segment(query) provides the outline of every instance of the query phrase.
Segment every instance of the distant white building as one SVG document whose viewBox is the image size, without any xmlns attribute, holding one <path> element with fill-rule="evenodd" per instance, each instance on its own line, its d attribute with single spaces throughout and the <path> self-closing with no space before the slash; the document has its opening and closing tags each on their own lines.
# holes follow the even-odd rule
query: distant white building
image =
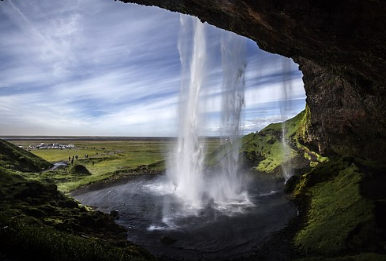
<svg viewBox="0 0 386 261">
<path fill-rule="evenodd" d="M 75 148 L 75 145 L 73 144 L 63 144 L 55 143 L 49 144 L 41 143 L 37 145 L 31 145 L 27 148 L 32 150 L 37 149 L 70 149 Z"/>
</svg>

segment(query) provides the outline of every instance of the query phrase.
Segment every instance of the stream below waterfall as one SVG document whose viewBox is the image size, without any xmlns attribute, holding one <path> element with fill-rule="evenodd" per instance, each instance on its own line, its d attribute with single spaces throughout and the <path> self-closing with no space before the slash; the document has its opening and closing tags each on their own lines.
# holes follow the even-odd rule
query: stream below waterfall
<svg viewBox="0 0 386 261">
<path fill-rule="evenodd" d="M 117 223 L 125 227 L 128 232 L 128 240 L 145 248 L 153 254 L 157 256 L 188 260 L 223 260 L 252 254 L 254 249 L 274 232 L 284 227 L 287 221 L 297 213 L 296 209 L 286 198 L 283 192 L 284 184 L 269 176 L 256 174 L 247 174 L 249 202 L 233 202 L 226 205 L 218 205 L 209 199 L 201 209 L 194 211 L 181 211 L 181 202 L 165 185 L 165 175 L 152 178 L 140 177 L 130 180 L 126 184 L 116 185 L 98 190 L 90 191 L 73 196 L 83 204 L 95 207 L 100 211 L 109 213 L 115 209 L 120 214 Z"/>
</svg>

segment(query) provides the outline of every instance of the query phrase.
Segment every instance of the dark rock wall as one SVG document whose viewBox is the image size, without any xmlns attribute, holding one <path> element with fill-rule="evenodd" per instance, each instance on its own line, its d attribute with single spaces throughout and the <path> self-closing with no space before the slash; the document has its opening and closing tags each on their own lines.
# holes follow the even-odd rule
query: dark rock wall
<svg viewBox="0 0 386 261">
<path fill-rule="evenodd" d="M 304 141 L 306 144 L 310 145 L 323 154 L 333 154 L 362 156 L 373 159 L 380 160 L 385 160 L 386 148 L 385 144 L 386 138 L 386 114 L 386 98 L 356 84 L 355 81 L 350 81 L 341 76 L 335 75 L 331 71 L 303 58 L 295 58 L 294 60 L 300 64 L 300 68 L 303 73 L 303 78 L 307 99 L 306 101 L 311 113 L 311 120 Z"/>
<path fill-rule="evenodd" d="M 238 33 L 256 41 L 260 48 L 292 58 L 298 63 L 303 73 L 308 105 L 311 112 L 311 122 L 305 142 L 312 145 L 323 153 L 335 153 L 347 155 L 363 156 L 369 158 L 386 161 L 386 125 L 385 121 L 386 85 L 385 71 L 386 67 L 386 1 L 378 0 L 244 0 L 125 0 L 121 1 L 147 5 L 155 5 L 169 10 L 193 15 L 218 27 Z"/>
</svg>

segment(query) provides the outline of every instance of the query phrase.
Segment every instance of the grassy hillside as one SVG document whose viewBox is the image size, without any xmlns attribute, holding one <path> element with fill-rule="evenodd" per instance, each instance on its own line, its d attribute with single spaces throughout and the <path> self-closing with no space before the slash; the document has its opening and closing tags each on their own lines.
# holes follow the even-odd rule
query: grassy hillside
<svg viewBox="0 0 386 261">
<path fill-rule="evenodd" d="M 74 200 L 57 191 L 56 185 L 48 182 L 29 181 L 11 170 L 0 168 L 0 251 L 9 255 L 32 260 L 148 260 L 152 258 L 146 251 L 127 242 L 125 230 L 116 225 L 112 217 L 96 211 L 91 211 Z"/>
<path fill-rule="evenodd" d="M 299 173 L 303 173 L 321 162 L 329 160 L 312 151 L 302 144 L 302 137 L 307 124 L 308 124 L 309 111 L 306 109 L 295 117 L 285 122 L 285 138 L 288 145 L 285 149 L 282 139 L 282 123 L 277 123 L 271 124 L 262 130 L 256 133 L 251 133 L 243 137 L 241 141 L 242 145 L 240 151 L 240 157 L 241 167 L 282 177 L 282 164 L 290 164 L 292 169 L 295 174 Z M 229 150 L 228 144 L 221 146 L 209 153 L 206 163 L 210 166 L 215 166 L 219 159 L 225 156 Z"/>
<path fill-rule="evenodd" d="M 93 211 L 58 191 L 56 186 L 51 179 L 41 173 L 31 172 L 33 170 L 39 170 L 52 164 L 5 141 L 1 141 L 0 156 L 2 160 L 0 168 L 0 254 L 19 260 L 61 260 L 65 261 L 72 260 L 153 260 L 152 256 L 146 251 L 126 241 L 126 231 L 114 223 L 114 218 L 97 211 Z"/>
<path fill-rule="evenodd" d="M 241 151 L 245 165 L 252 168 L 256 171 L 279 175 L 280 177 L 282 173 L 281 165 L 285 164 L 290 164 L 295 174 L 304 172 L 321 162 L 327 161 L 328 159 L 321 156 L 302 145 L 302 136 L 308 123 L 309 111 L 306 109 L 293 118 L 285 122 L 285 139 L 288 145 L 287 149 L 285 149 L 282 139 L 282 123 L 277 123 L 271 124 L 259 132 L 249 134 L 243 137 Z"/>
<path fill-rule="evenodd" d="M 37 172 L 50 167 L 52 164 L 45 160 L 27 151 L 1 139 L 0 140 L 0 166 L 16 170 L 22 171 L 26 171 Z"/>
</svg>

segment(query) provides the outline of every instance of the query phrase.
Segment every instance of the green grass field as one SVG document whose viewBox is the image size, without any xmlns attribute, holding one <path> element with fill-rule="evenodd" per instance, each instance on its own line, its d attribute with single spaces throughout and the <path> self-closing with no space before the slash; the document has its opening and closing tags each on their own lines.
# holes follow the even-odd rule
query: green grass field
<svg viewBox="0 0 386 261">
<path fill-rule="evenodd" d="M 53 179 L 58 186 L 59 190 L 67 193 L 84 185 L 122 176 L 149 173 L 160 173 L 165 171 L 165 164 L 174 145 L 175 141 L 171 139 L 138 139 L 129 140 L 125 139 L 119 140 L 114 139 L 86 140 L 40 140 L 36 139 L 26 140 L 13 140 L 9 142 L 22 147 L 36 155 L 50 162 L 67 162 L 70 167 L 58 169 L 54 171 L 44 172 L 38 176 L 27 178 L 40 180 L 43 178 Z M 33 146 L 42 143 L 49 144 L 53 143 L 74 144 L 76 148 L 68 149 L 27 149 L 31 145 Z M 77 164 L 85 166 L 92 175 L 77 175 L 77 173 L 70 173 L 71 161 L 72 157 L 78 155 L 78 160 L 74 159 L 73 165 Z M 205 143 L 208 153 L 214 150 L 219 144 L 219 139 L 206 139 Z"/>
<path fill-rule="evenodd" d="M 17 145 L 21 145 L 26 148 L 30 145 L 38 144 L 42 142 L 49 143 L 55 143 L 74 144 L 76 148 L 70 149 L 35 149 L 30 151 L 36 155 L 50 162 L 67 161 L 73 156 L 78 155 L 80 160 L 85 159 L 85 154 L 89 155 L 89 159 L 98 161 L 108 158 L 115 161 L 115 165 L 135 167 L 139 165 L 148 164 L 165 159 L 165 153 L 171 144 L 171 141 L 134 140 L 124 140 L 120 141 L 116 140 L 67 140 L 52 140 L 48 141 L 40 140 L 25 140 L 21 141 L 10 141 Z"/>
</svg>

